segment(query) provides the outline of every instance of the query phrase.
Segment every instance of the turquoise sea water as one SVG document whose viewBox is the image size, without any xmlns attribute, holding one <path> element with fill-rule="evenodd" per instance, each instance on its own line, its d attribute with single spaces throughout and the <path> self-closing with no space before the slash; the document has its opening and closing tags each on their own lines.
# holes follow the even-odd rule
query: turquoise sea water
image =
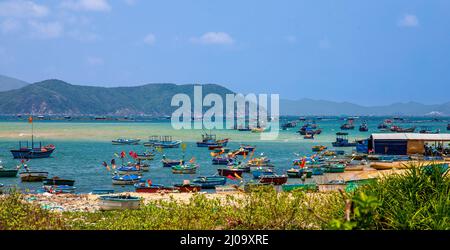
<svg viewBox="0 0 450 250">
<path fill-rule="evenodd" d="M 115 153 L 134 151 L 143 152 L 148 149 L 142 145 L 124 146 L 112 145 L 110 141 L 121 136 L 139 138 L 146 142 L 149 135 L 171 135 L 176 139 L 181 139 L 187 143 L 186 160 L 194 156 L 200 167 L 196 175 L 176 175 L 172 173 L 170 168 L 163 168 L 161 162 L 161 155 L 157 154 L 154 160 L 150 162 L 150 171 L 144 173 L 143 179 L 151 179 L 153 183 L 170 185 L 181 182 L 186 179 L 192 179 L 200 175 L 214 175 L 221 166 L 212 165 L 210 151 L 206 148 L 197 148 L 194 142 L 201 138 L 202 130 L 174 130 L 168 122 L 126 122 L 114 123 L 92 122 L 49 122 L 35 122 L 35 134 L 38 139 L 55 145 L 57 148 L 51 158 L 31 160 L 28 164 L 32 170 L 47 171 L 53 176 L 76 180 L 75 184 L 78 192 L 89 192 L 96 188 L 113 188 L 118 191 L 133 191 L 133 186 L 112 186 L 111 181 L 111 174 L 100 164 L 104 161 L 109 162 Z M 276 167 L 276 171 L 280 174 L 291 167 L 292 160 L 297 157 L 293 154 L 312 155 L 311 146 L 321 144 L 331 148 L 331 143 L 335 138 L 335 133 L 340 131 L 339 126 L 346 121 L 334 118 L 330 119 L 317 120 L 316 122 L 323 131 L 315 140 L 304 140 L 302 136 L 296 133 L 302 122 L 295 128 L 285 131 L 281 131 L 278 139 L 274 141 L 260 141 L 259 134 L 229 130 L 223 130 L 213 131 L 218 137 L 231 138 L 228 148 L 237 149 L 241 143 L 249 144 L 256 146 L 256 157 L 262 153 L 270 158 Z M 6 121 L 0 123 L 0 158 L 4 167 L 9 168 L 15 167 L 20 161 L 13 159 L 9 150 L 18 146 L 16 141 L 29 139 L 30 130 L 28 122 Z M 396 123 L 403 127 L 418 126 L 427 126 L 434 130 L 439 128 L 442 133 L 447 133 L 447 120 L 435 121 L 428 118 L 409 118 L 407 122 Z M 359 132 L 358 127 L 362 119 L 355 121 L 355 130 L 348 131 L 351 140 L 367 138 L 371 133 L 378 131 L 377 126 L 384 118 L 369 118 L 369 132 Z M 0 178 L 0 183 L 7 185 L 16 185 L 23 189 L 37 190 L 41 187 L 41 183 L 21 183 L 18 178 Z M 168 158 L 179 159 L 182 155 L 182 149 L 164 149 L 164 153 Z M 251 179 L 251 175 L 247 174 L 244 178 Z"/>
</svg>

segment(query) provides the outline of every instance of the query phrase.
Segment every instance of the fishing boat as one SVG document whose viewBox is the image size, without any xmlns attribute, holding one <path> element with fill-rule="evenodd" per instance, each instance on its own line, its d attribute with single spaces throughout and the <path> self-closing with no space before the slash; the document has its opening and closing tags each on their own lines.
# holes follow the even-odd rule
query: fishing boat
<svg viewBox="0 0 450 250">
<path fill-rule="evenodd" d="M 49 158 L 56 148 L 54 145 L 50 145 L 42 146 L 42 142 L 39 142 L 38 147 L 37 147 L 35 142 L 33 140 L 30 146 L 27 142 L 19 142 L 19 149 L 15 149 L 11 150 L 10 151 L 15 159 L 30 159 L 43 158 Z"/>
<path fill-rule="evenodd" d="M 411 133 L 415 131 L 416 129 L 416 127 L 406 128 L 402 128 L 398 126 L 395 125 L 390 128 L 390 129 L 392 132 L 403 133 Z"/>
<path fill-rule="evenodd" d="M 119 138 L 117 139 L 112 141 L 113 145 L 138 145 L 140 141 L 140 139 L 123 138 Z"/>
<path fill-rule="evenodd" d="M 164 154 L 161 161 L 163 165 L 163 167 L 170 167 L 179 165 L 183 165 L 185 164 L 185 160 L 181 159 L 179 160 L 175 160 L 167 159 L 165 155 Z"/>
<path fill-rule="evenodd" d="M 43 187 L 44 191 L 49 193 L 56 194 L 62 194 L 75 193 L 76 189 L 77 188 L 72 186 L 66 185 L 44 185 Z"/>
<path fill-rule="evenodd" d="M 339 132 L 337 133 L 336 134 L 336 141 L 334 142 L 332 142 L 333 147 L 354 147 L 358 144 L 356 142 L 352 142 L 350 143 L 348 139 L 348 133 Z"/>
<path fill-rule="evenodd" d="M 317 191 L 318 189 L 317 184 L 313 183 L 308 183 L 302 184 L 304 183 L 300 183 L 298 184 L 283 184 L 282 186 L 282 190 L 286 192 L 288 192 L 298 190 L 313 191 Z"/>
<path fill-rule="evenodd" d="M 219 175 L 222 176 L 226 177 L 230 176 L 235 177 L 237 176 L 242 177 L 242 175 L 244 171 L 242 169 L 230 168 L 220 168 L 217 170 Z"/>
<path fill-rule="evenodd" d="M 306 134 L 304 137 L 304 139 L 314 139 L 314 134 L 312 133 L 310 134 Z"/>
<path fill-rule="evenodd" d="M 0 166 L 0 177 L 10 178 L 11 177 L 16 177 L 18 172 L 18 169 L 6 169 L 2 167 L 4 166 Z"/>
<path fill-rule="evenodd" d="M 450 130 L 450 122 L 447 126 L 447 130 Z"/>
<path fill-rule="evenodd" d="M 353 130 L 355 127 L 353 123 L 354 120 L 352 119 L 348 119 L 346 123 L 340 126 L 340 129 L 343 130 Z"/>
<path fill-rule="evenodd" d="M 367 132 L 368 130 L 368 126 L 366 122 L 363 122 L 359 127 L 359 131 L 363 132 Z"/>
<path fill-rule="evenodd" d="M 325 166 L 325 172 L 330 173 L 343 173 L 345 171 L 346 165 L 344 164 L 332 164 Z"/>
<path fill-rule="evenodd" d="M 57 186 L 73 186 L 75 182 L 75 180 L 63 179 L 60 178 L 55 176 L 56 177 L 48 178 L 44 179 L 43 182 L 44 185 Z"/>
<path fill-rule="evenodd" d="M 254 179 L 258 179 L 262 176 L 270 175 L 274 175 L 276 173 L 271 169 L 261 168 L 256 170 L 255 170 L 251 172 L 253 176 Z"/>
<path fill-rule="evenodd" d="M 194 184 L 200 185 L 202 189 L 213 189 L 217 186 L 222 186 L 226 184 L 226 177 L 220 176 L 202 176 L 195 178 L 193 181 Z"/>
<path fill-rule="evenodd" d="M 215 146 L 219 145 L 224 147 L 228 144 L 229 140 L 230 139 L 217 140 L 216 136 L 215 134 L 211 134 L 205 133 L 206 134 L 202 134 L 202 140 L 197 142 L 197 147 L 204 147 Z"/>
<path fill-rule="evenodd" d="M 265 131 L 265 128 L 258 127 L 256 128 L 252 128 L 251 131 L 253 133 L 261 133 Z"/>
<path fill-rule="evenodd" d="M 208 149 L 211 150 L 221 149 L 224 147 L 221 145 L 211 145 L 213 146 L 209 146 Z"/>
<path fill-rule="evenodd" d="M 212 164 L 215 165 L 228 165 L 228 164 L 233 162 L 234 160 L 234 158 L 229 157 L 225 157 L 217 156 L 219 157 L 214 157 L 212 160 Z"/>
<path fill-rule="evenodd" d="M 25 172 L 20 172 L 19 175 L 22 182 L 42 182 L 43 180 L 48 178 L 48 172 L 40 171 L 23 171 Z"/>
<path fill-rule="evenodd" d="M 133 185 L 141 180 L 141 176 L 137 175 L 126 175 L 122 176 L 118 175 L 114 175 L 112 178 L 112 184 L 115 185 Z"/>
<path fill-rule="evenodd" d="M 286 171 L 286 172 L 289 178 L 300 178 L 304 175 L 307 178 L 311 178 L 313 174 L 313 171 L 309 169 L 299 168 L 292 168 Z"/>
<path fill-rule="evenodd" d="M 137 166 L 122 166 L 118 168 L 116 170 L 119 175 L 142 175 L 143 170 L 141 169 L 139 165 Z"/>
<path fill-rule="evenodd" d="M 438 134 L 441 132 L 439 131 L 441 130 L 437 129 L 434 131 L 433 132 L 431 128 L 426 126 L 423 126 L 419 128 L 419 133 L 426 134 Z"/>
<path fill-rule="evenodd" d="M 345 171 L 362 171 L 364 170 L 364 166 L 363 165 L 359 165 L 351 166 L 347 165 L 345 168 Z"/>
<path fill-rule="evenodd" d="M 221 147 L 221 148 L 214 149 L 210 154 L 212 157 L 216 157 L 223 154 L 227 154 L 230 153 L 230 149 L 229 148 L 225 148 Z"/>
<path fill-rule="evenodd" d="M 172 166 L 172 173 L 177 174 L 195 174 L 199 166 L 198 164 L 190 163 L 189 164 L 185 164 Z"/>
<path fill-rule="evenodd" d="M 144 146 L 151 147 L 170 148 L 177 148 L 181 145 L 182 141 L 180 140 L 173 140 L 172 136 L 151 136 L 148 142 L 144 143 Z"/>
<path fill-rule="evenodd" d="M 183 184 L 175 184 L 173 189 L 181 193 L 193 193 L 201 191 L 202 187 L 200 185 L 188 183 L 190 182 L 185 180 Z"/>
<path fill-rule="evenodd" d="M 141 154 L 137 154 L 136 160 L 153 160 L 155 155 L 153 153 L 149 152 L 145 152 Z"/>
<path fill-rule="evenodd" d="M 322 145 L 316 145 L 312 147 L 312 151 L 315 152 L 319 152 L 323 151 L 327 149 L 327 147 Z"/>
<path fill-rule="evenodd" d="M 141 202 L 141 198 L 128 195 L 108 195 L 106 196 L 100 196 L 99 198 L 99 202 L 98 206 L 101 211 L 118 210 L 134 209 L 138 209 L 140 206 Z"/>
<path fill-rule="evenodd" d="M 286 183 L 288 179 L 288 176 L 286 175 L 280 175 L 274 174 L 272 175 L 264 175 L 260 176 L 259 181 L 262 183 L 267 183 L 275 185 L 281 185 Z"/>
<path fill-rule="evenodd" d="M 320 167 L 313 167 L 311 168 L 312 172 L 312 175 L 323 175 L 324 173 L 324 168 L 323 168 L 319 166 Z"/>
<path fill-rule="evenodd" d="M 154 184 L 149 180 L 145 181 L 141 181 L 135 184 L 134 183 L 135 191 L 138 193 L 153 193 L 168 192 L 172 192 L 175 190 L 174 187 L 171 187 L 159 184 Z"/>
</svg>

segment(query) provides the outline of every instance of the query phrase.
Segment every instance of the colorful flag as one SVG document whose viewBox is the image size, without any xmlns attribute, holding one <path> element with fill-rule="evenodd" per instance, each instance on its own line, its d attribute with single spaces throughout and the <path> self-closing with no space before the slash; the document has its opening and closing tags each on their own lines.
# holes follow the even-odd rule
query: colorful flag
<svg viewBox="0 0 450 250">
<path fill-rule="evenodd" d="M 33 117 L 31 115 L 28 119 L 28 122 L 31 123 L 33 122 Z"/>
<path fill-rule="evenodd" d="M 118 153 L 114 153 L 114 156 L 118 158 L 120 158 L 120 155 Z"/>
<path fill-rule="evenodd" d="M 126 155 L 125 151 L 122 151 L 121 154 L 120 158 L 125 158 L 126 156 Z"/>
<path fill-rule="evenodd" d="M 196 158 L 194 157 L 192 157 L 189 162 L 191 163 L 195 162 Z"/>
<path fill-rule="evenodd" d="M 151 186 L 152 184 L 152 182 L 149 178 L 147 181 L 148 186 Z"/>
</svg>

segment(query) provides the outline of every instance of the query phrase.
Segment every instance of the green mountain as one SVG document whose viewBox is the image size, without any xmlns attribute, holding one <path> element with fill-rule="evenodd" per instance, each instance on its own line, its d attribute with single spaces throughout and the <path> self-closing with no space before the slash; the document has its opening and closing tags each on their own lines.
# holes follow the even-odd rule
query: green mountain
<svg viewBox="0 0 450 250">
<path fill-rule="evenodd" d="M 191 97 L 192 106 L 194 101 L 193 96 L 194 84 L 183 85 L 169 84 L 150 84 L 134 87 L 117 87 L 111 88 L 73 85 L 59 80 L 48 80 L 29 85 L 20 89 L 0 92 L 0 114 L 18 114 L 22 113 L 47 114 L 88 115 L 146 115 L 163 116 L 170 115 L 177 107 L 171 107 L 171 100 L 174 95 L 180 93 L 184 93 Z M 203 96 L 211 93 L 215 93 L 224 97 L 225 95 L 233 92 L 225 88 L 215 84 L 207 84 L 203 86 Z"/>
<path fill-rule="evenodd" d="M 17 89 L 21 88 L 29 84 L 29 83 L 13 78 L 1 75 L 0 76 L 0 92 L 2 91 L 6 91 L 10 90 Z"/>
</svg>

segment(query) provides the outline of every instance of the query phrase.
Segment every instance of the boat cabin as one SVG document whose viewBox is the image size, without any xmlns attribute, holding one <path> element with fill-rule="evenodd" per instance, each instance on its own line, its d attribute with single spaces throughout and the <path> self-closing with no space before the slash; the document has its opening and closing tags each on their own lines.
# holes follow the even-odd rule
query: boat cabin
<svg viewBox="0 0 450 250">
<path fill-rule="evenodd" d="M 410 133 L 376 133 L 378 134 L 373 134 L 369 137 L 368 152 L 384 155 L 408 155 L 415 154 L 428 155 L 435 149 L 444 153 L 449 150 L 450 134 L 432 134 Z"/>
</svg>

